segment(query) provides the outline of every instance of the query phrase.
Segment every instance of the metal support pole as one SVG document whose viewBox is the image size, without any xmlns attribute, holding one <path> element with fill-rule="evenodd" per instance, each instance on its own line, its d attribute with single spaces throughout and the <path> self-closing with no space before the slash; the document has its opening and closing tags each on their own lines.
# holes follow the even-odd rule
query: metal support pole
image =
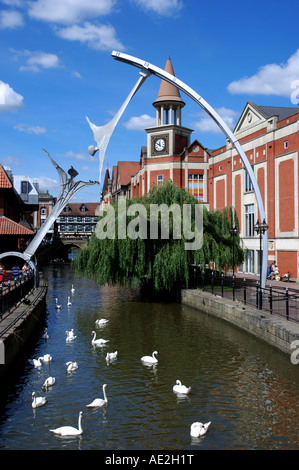
<svg viewBox="0 0 299 470">
<path fill-rule="evenodd" d="M 244 303 L 246 306 L 246 280 L 244 277 L 243 281 L 243 285 L 244 299 Z"/>
<path fill-rule="evenodd" d="M 286 317 L 288 321 L 289 319 L 289 299 L 288 288 L 286 288 Z"/>
</svg>

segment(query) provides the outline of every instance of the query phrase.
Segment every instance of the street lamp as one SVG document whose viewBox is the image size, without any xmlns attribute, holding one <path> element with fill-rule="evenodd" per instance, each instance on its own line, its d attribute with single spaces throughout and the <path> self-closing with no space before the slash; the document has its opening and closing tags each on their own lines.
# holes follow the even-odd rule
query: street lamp
<svg viewBox="0 0 299 470">
<path fill-rule="evenodd" d="M 260 224 L 258 219 L 257 222 L 254 226 L 254 231 L 258 234 L 260 235 L 260 255 L 259 259 L 260 269 L 260 288 L 259 303 L 259 307 L 261 310 L 262 306 L 262 293 L 261 289 L 262 281 L 262 234 L 264 234 L 268 228 L 268 226 L 266 223 L 265 219 L 264 218 L 262 224 L 261 222 Z"/>
<path fill-rule="evenodd" d="M 235 258 L 234 248 L 235 242 L 235 236 L 236 236 L 238 232 L 238 228 L 235 226 L 230 229 L 230 233 L 233 237 L 233 267 L 232 265 L 233 269 L 233 277 L 234 279 L 234 274 Z"/>
</svg>

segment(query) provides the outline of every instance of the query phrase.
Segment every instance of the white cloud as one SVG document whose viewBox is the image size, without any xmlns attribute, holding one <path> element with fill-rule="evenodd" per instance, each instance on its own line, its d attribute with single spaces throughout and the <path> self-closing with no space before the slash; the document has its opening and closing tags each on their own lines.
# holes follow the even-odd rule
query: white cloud
<svg viewBox="0 0 299 470">
<path fill-rule="evenodd" d="M 156 119 L 146 114 L 142 114 L 144 115 L 133 117 L 131 117 L 128 121 L 123 124 L 127 129 L 132 130 L 144 130 L 145 128 L 155 126 L 156 120 Z"/>
<path fill-rule="evenodd" d="M 280 64 L 268 64 L 260 68 L 256 74 L 250 77 L 244 77 L 239 80 L 231 82 L 228 86 L 228 91 L 232 94 L 250 94 L 254 95 L 257 94 L 268 95 L 285 96 L 287 97 L 291 95 L 291 83 L 299 77 L 299 48 L 287 61 L 286 63 Z"/>
<path fill-rule="evenodd" d="M 14 91 L 8 84 L 0 80 L 0 112 L 13 111 L 14 111 L 19 108 L 23 105 L 23 96 Z"/>
<path fill-rule="evenodd" d="M 120 41 L 116 38 L 116 34 L 115 30 L 112 26 L 106 25 L 94 25 L 88 22 L 84 22 L 83 26 L 75 25 L 70 26 L 57 31 L 57 35 L 65 39 L 70 40 L 77 40 L 83 43 L 87 43 L 90 48 L 98 50 L 112 50 L 110 49 L 124 50 L 124 47 Z"/>
<path fill-rule="evenodd" d="M 218 134 L 222 134 L 222 131 L 210 116 L 204 112 L 202 112 L 198 121 L 191 123 L 192 127 L 197 130 L 203 132 L 210 132 Z M 235 125 L 235 118 L 240 114 L 233 110 L 223 107 L 216 109 L 216 111 L 232 131 Z"/>
<path fill-rule="evenodd" d="M 45 176 L 41 176 L 37 178 L 36 177 L 38 184 L 39 182 L 39 188 L 44 190 L 55 191 L 59 191 L 60 189 L 60 183 L 55 179 Z"/>
<path fill-rule="evenodd" d="M 95 159 L 88 153 L 84 153 L 82 152 L 76 153 L 72 151 L 69 151 L 64 154 L 66 155 L 61 155 L 65 157 L 83 161 L 95 161 L 97 160 L 95 157 Z"/>
<path fill-rule="evenodd" d="M 20 165 L 20 159 L 16 157 L 12 156 L 9 156 L 1 158 L 1 162 L 2 164 L 10 167 L 12 166 L 16 166 Z"/>
<path fill-rule="evenodd" d="M 142 7 L 146 10 L 150 10 L 154 11 L 154 12 L 164 16 L 172 16 L 179 12 L 182 8 L 184 3 L 180 0 L 134 0 L 136 4 Z"/>
<path fill-rule="evenodd" d="M 26 50 L 22 51 L 13 51 L 13 52 L 20 56 L 27 56 L 28 58 L 25 65 L 20 66 L 20 71 L 27 71 L 38 72 L 42 69 L 56 68 L 60 66 L 60 60 L 56 54 L 48 53 L 40 51 L 30 51 Z"/>
<path fill-rule="evenodd" d="M 38 135 L 41 134 L 46 133 L 46 129 L 44 127 L 38 126 L 32 126 L 25 124 L 23 124 L 21 123 L 13 127 L 16 129 L 20 131 L 21 132 L 25 132 L 25 133 Z"/>
<path fill-rule="evenodd" d="M 72 76 L 73 76 L 77 78 L 82 79 L 82 77 L 80 73 L 76 71 L 74 71 L 72 72 Z"/>
<path fill-rule="evenodd" d="M 40 20 L 65 24 L 72 24 L 83 20 L 87 18 L 93 18 L 110 13 L 115 2 L 115 0 L 38 0 L 31 3 L 28 12 L 31 17 Z"/>
<path fill-rule="evenodd" d="M 0 11 L 0 29 L 5 29 L 5 28 L 9 29 L 13 29 L 24 25 L 22 14 L 20 12 L 14 11 L 2 10 L 4 11 Z"/>
</svg>

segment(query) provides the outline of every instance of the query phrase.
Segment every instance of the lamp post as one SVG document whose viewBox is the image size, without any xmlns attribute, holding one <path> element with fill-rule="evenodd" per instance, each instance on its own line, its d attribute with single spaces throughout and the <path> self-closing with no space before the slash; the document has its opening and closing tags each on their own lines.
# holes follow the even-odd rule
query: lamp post
<svg viewBox="0 0 299 470">
<path fill-rule="evenodd" d="M 235 226 L 230 229 L 230 233 L 233 237 L 233 261 L 232 265 L 233 271 L 232 281 L 233 295 L 233 300 L 235 300 L 235 278 L 234 274 L 235 260 L 235 253 L 234 249 L 235 241 L 235 237 L 238 232 L 238 228 Z"/>
<path fill-rule="evenodd" d="M 233 279 L 234 277 L 234 273 L 235 259 L 234 246 L 235 244 L 234 239 L 235 241 L 235 236 L 236 236 L 238 232 L 238 228 L 235 226 L 230 229 L 230 233 L 233 237 L 233 267 L 232 265 L 233 271 Z"/>
<path fill-rule="evenodd" d="M 262 288 L 261 290 L 262 282 L 262 234 L 264 234 L 268 228 L 268 226 L 264 218 L 262 224 L 261 222 L 260 224 L 258 219 L 257 222 L 254 226 L 254 230 L 260 237 L 260 255 L 259 259 L 260 269 L 260 284 L 259 303 L 259 309 L 262 309 Z"/>
</svg>

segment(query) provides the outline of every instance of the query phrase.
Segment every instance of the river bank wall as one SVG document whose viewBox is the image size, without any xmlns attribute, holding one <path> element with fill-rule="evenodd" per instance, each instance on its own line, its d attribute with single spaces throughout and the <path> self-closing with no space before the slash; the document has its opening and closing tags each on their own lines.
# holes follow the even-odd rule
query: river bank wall
<svg viewBox="0 0 299 470">
<path fill-rule="evenodd" d="M 25 348 L 29 346 L 32 339 L 40 328 L 41 322 L 45 315 L 46 311 L 46 296 L 48 288 L 47 281 L 42 273 L 39 274 L 39 286 L 33 289 L 33 291 L 21 302 L 16 307 L 11 313 L 1 320 L 0 325 L 0 380 L 9 375 L 17 364 L 20 357 Z"/>
<path fill-rule="evenodd" d="M 290 355 L 294 350 L 291 346 L 293 341 L 299 340 L 299 324 L 283 318 L 277 315 L 268 313 L 248 306 L 240 302 L 218 297 L 210 293 L 198 290 L 185 289 L 181 291 L 181 303 L 208 314 L 212 315 L 237 327 L 267 343 L 286 354 Z"/>
</svg>

